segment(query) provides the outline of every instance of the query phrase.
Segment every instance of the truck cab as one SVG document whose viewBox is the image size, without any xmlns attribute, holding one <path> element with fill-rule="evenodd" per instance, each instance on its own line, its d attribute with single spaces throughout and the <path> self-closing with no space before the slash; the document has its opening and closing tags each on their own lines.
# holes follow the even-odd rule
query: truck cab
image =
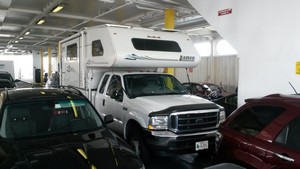
<svg viewBox="0 0 300 169">
<path fill-rule="evenodd" d="M 225 119 L 223 108 L 205 99 L 191 95 L 189 93 L 174 76 L 165 73 L 149 72 L 132 72 L 120 71 L 118 72 L 106 72 L 99 84 L 95 97 L 95 108 L 104 116 L 111 113 L 114 117 L 114 123 L 109 124 L 109 127 L 125 138 L 132 146 L 140 156 L 144 162 L 150 157 L 149 154 L 162 155 L 171 155 L 207 151 L 214 152 L 217 126 Z"/>
</svg>

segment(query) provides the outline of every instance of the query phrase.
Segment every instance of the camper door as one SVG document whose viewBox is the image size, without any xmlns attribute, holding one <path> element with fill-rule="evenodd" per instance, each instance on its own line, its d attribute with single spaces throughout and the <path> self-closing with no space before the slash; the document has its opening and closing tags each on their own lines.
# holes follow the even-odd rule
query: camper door
<svg viewBox="0 0 300 169">
<path fill-rule="evenodd" d="M 62 80 L 61 84 L 64 85 L 69 85 L 79 87 L 79 65 L 80 53 L 79 48 L 80 50 L 79 38 L 78 38 L 71 40 L 63 44 L 62 45 L 62 62 L 61 68 L 62 72 L 61 79 Z"/>
</svg>

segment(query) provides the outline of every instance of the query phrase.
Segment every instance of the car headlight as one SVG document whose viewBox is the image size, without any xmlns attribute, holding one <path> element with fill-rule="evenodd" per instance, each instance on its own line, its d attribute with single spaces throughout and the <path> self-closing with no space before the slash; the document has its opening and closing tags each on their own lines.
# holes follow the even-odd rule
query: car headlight
<svg viewBox="0 0 300 169">
<path fill-rule="evenodd" d="M 164 130 L 168 129 L 168 116 L 153 116 L 155 117 L 150 117 L 148 127 L 148 129 L 153 130 Z"/>
<path fill-rule="evenodd" d="M 219 116 L 219 120 L 220 118 L 219 123 L 223 123 L 225 121 L 226 117 L 225 111 L 223 110 L 221 110 Z"/>
</svg>

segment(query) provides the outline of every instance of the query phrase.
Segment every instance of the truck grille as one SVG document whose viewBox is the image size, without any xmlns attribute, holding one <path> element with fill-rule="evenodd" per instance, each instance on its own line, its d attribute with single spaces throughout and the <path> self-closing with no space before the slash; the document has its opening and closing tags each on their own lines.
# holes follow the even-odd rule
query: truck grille
<svg viewBox="0 0 300 169">
<path fill-rule="evenodd" d="M 184 133 L 197 132 L 206 131 L 217 127 L 218 121 L 219 120 L 218 115 L 219 110 L 217 109 L 211 109 L 211 110 L 187 112 L 175 113 L 170 115 L 170 130 L 171 130 L 176 133 Z"/>
</svg>

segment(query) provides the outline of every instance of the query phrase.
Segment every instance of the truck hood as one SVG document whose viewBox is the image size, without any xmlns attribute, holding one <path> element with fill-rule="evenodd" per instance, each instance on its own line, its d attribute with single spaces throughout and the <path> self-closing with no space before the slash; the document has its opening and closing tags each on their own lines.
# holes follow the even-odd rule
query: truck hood
<svg viewBox="0 0 300 169">
<path fill-rule="evenodd" d="M 187 95 L 168 95 L 150 96 L 146 96 L 138 97 L 134 99 L 132 99 L 132 101 L 130 104 L 134 105 L 134 107 L 144 107 L 142 108 L 147 110 L 146 111 L 150 112 L 154 112 L 166 109 L 170 107 L 177 106 L 201 104 L 214 104 L 210 101 L 197 96 L 191 95 L 185 94 Z"/>
</svg>

